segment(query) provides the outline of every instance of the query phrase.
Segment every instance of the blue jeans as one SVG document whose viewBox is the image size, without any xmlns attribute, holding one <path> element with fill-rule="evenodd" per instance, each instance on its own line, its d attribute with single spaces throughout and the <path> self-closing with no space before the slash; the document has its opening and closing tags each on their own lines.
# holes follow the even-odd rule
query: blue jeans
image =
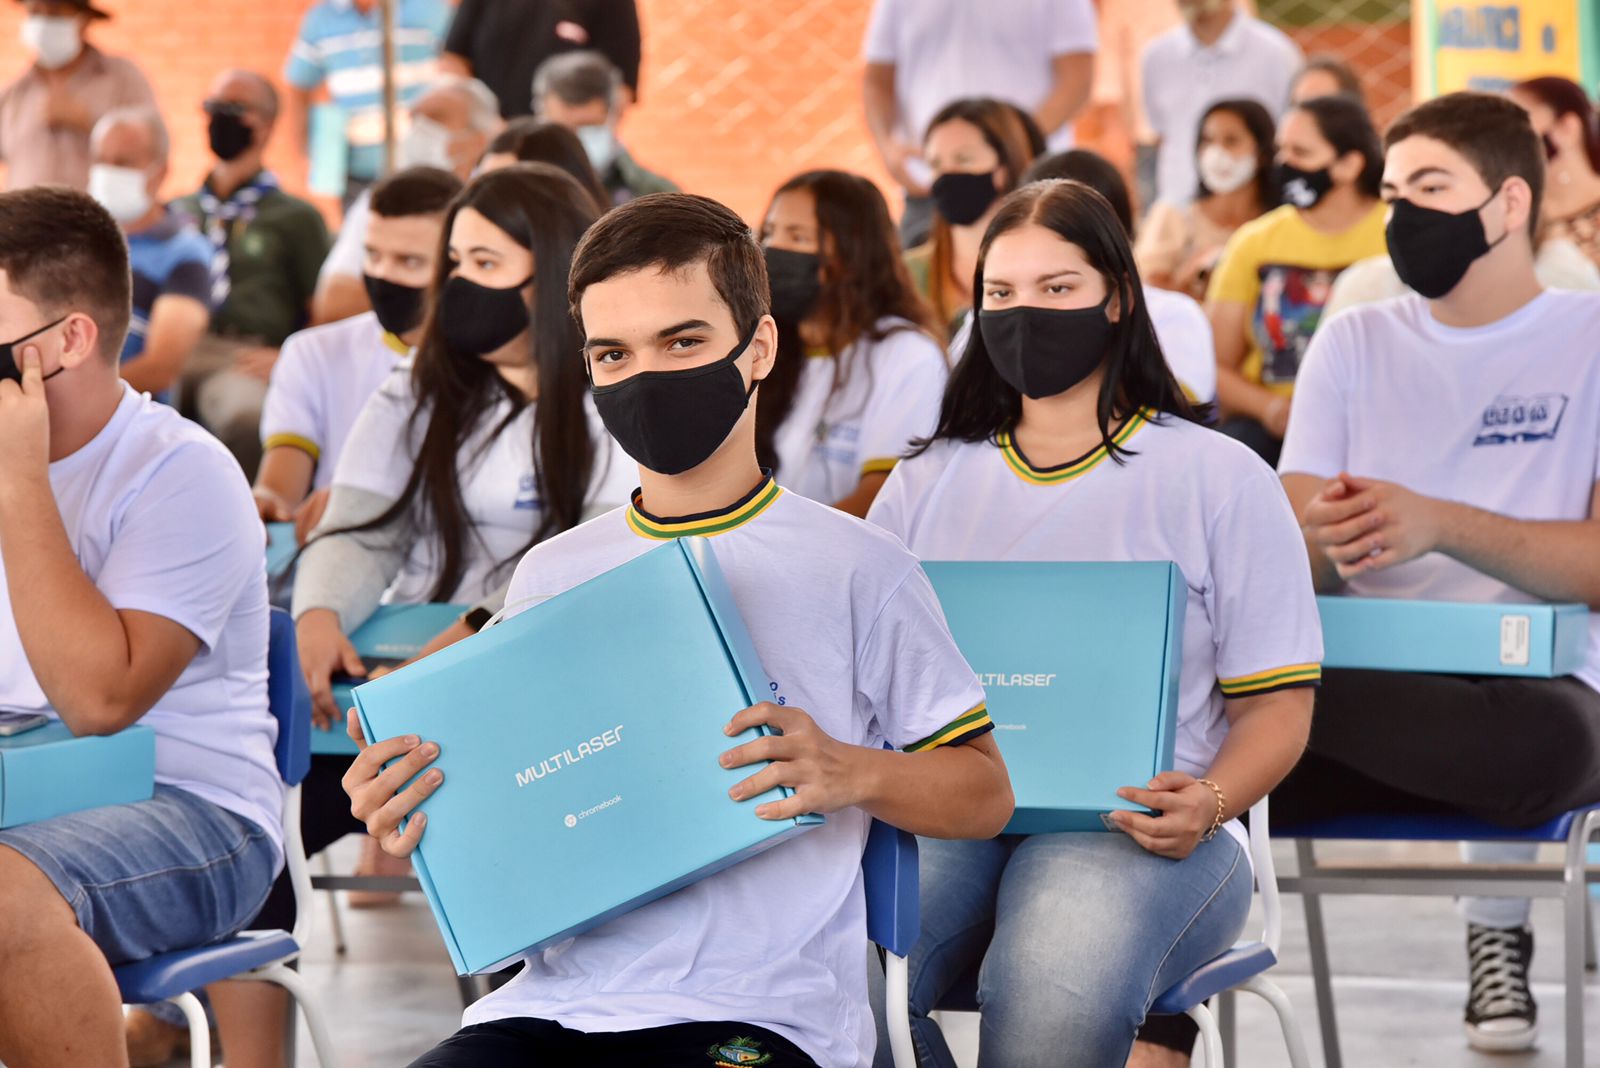
<svg viewBox="0 0 1600 1068">
<path fill-rule="evenodd" d="M 279 866 L 276 848 L 266 833 L 249 821 L 181 789 L 159 785 L 149 801 L 92 809 L 0 831 L 0 845 L 15 850 L 41 870 L 74 910 L 79 924 L 114 966 L 175 950 L 194 948 L 225 939 L 242 930 L 262 906 Z"/>
<path fill-rule="evenodd" d="M 1161 993 L 1238 941 L 1250 908 L 1254 880 L 1246 855 L 1235 839 L 1223 832 L 1181 862 L 1155 856 L 1119 832 L 1004 836 L 988 841 L 919 840 L 922 933 L 909 959 L 910 1010 L 919 1063 L 950 1068 L 956 1065 L 939 1029 L 929 1016 L 944 995 L 976 968 L 981 1018 L 979 1068 L 1122 1068 L 1150 1003 Z M 892 1064 L 880 1011 L 877 1068 Z"/>
</svg>

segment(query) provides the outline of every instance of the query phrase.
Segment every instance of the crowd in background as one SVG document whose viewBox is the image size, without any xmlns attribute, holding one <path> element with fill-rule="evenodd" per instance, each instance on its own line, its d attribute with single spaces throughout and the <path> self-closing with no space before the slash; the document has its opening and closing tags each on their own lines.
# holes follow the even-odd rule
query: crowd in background
<svg viewBox="0 0 1600 1068">
<path fill-rule="evenodd" d="M 136 64 L 93 46 L 94 25 L 108 16 L 86 0 L 23 0 L 32 68 L 0 92 L 0 155 L 11 191 L 50 183 L 87 191 L 122 228 L 131 264 L 131 320 L 121 351 L 121 378 L 209 429 L 251 478 L 258 519 L 294 523 L 301 551 L 291 596 L 302 659 L 322 726 L 337 723 L 333 681 L 366 674 L 349 637 L 381 604 L 447 602 L 473 606 L 427 650 L 468 637 L 506 604 L 512 566 L 533 546 L 631 498 L 635 461 L 670 474 L 679 457 L 623 447 L 592 399 L 568 305 L 568 268 L 584 232 L 622 205 L 678 188 L 627 151 L 618 122 L 638 92 L 642 40 L 633 0 L 589 4 L 578 19 L 562 4 L 395 2 L 396 156 L 387 167 L 375 0 L 320 0 L 309 9 L 282 71 L 220 70 L 200 107 L 213 160 L 196 189 L 169 202 L 169 128 Z M 1004 350 L 987 313 L 1004 309 L 992 281 L 996 240 L 1022 210 L 1104 213 L 1106 257 L 1126 246 L 1131 288 L 1096 304 L 1148 326 L 1181 397 L 1165 401 L 1296 477 L 1310 447 L 1286 454 L 1304 404 L 1319 432 L 1329 424 L 1330 391 L 1302 397 L 1307 354 L 1336 313 L 1404 295 L 1442 299 L 1462 277 L 1412 262 L 1393 246 L 1406 190 L 1385 174 L 1386 140 L 1369 115 L 1359 74 L 1334 56 L 1305 57 L 1288 37 L 1230 0 L 1177 0 L 1183 21 L 1143 47 L 1136 92 L 1153 144 L 1131 176 L 1073 142 L 1073 124 L 1091 101 L 1102 14 L 1090 0 L 1016 0 L 1003 21 L 972 0 L 875 0 L 864 45 L 863 112 L 873 142 L 902 197 L 892 204 L 868 178 L 828 168 L 798 173 L 777 188 L 757 226 L 776 326 L 774 367 L 757 399 L 756 452 L 786 490 L 859 517 L 875 513 L 920 553 L 902 498 L 880 498 L 901 458 L 966 433 L 951 410 L 967 364 Z M 1539 283 L 1560 290 L 1600 290 L 1600 125 L 1585 89 L 1561 77 L 1536 77 L 1509 90 L 1542 145 L 1544 189 L 1527 204 Z M 332 235 L 318 207 L 286 191 L 262 159 L 274 136 L 309 145 L 324 95 L 342 116 L 343 220 Z M 1525 915 L 1470 913 L 1479 951 L 1500 962 L 1522 953 L 1521 987 L 1477 991 L 1468 1021 L 1486 1035 L 1533 1028 L 1525 949 L 1478 933 L 1527 929 Z M 213 996 L 230 1066 L 274 1063 L 285 1005 L 267 989 Z M 320 757 L 306 788 L 306 846 L 314 851 L 360 829 L 339 787 L 347 764 Z M 1186 1019 L 1152 1017 L 1140 1030 L 1143 1064 L 1183 1063 L 1194 1037 Z M 129 1023 L 133 1063 L 163 1063 L 180 1037 L 174 1022 L 140 1012 Z M 994 439 L 1023 476 L 1043 485 L 1075 477 L 1087 462 L 1035 464 L 1002 432 Z M 1433 223 L 1441 260 L 1471 262 L 1484 248 Z M 404 873 L 406 864 L 369 843 L 363 873 Z M 256 924 L 286 925 L 281 883 Z M 1021 367 L 1011 385 L 1029 399 L 1051 394 Z M 1088 207 L 1059 200 L 1062 179 L 1093 191 Z M 1297 512 L 1338 504 L 1290 489 Z M 1268 528 L 1281 517 L 1265 502 L 1254 518 Z M 1352 759 L 1350 774 L 1383 775 Z"/>
</svg>

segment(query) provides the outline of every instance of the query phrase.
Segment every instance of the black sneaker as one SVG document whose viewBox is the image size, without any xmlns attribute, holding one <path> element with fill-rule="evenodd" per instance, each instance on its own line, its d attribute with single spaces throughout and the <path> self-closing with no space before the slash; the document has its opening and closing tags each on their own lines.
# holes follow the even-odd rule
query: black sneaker
<svg viewBox="0 0 1600 1068">
<path fill-rule="evenodd" d="M 1533 933 L 1531 927 L 1493 928 L 1469 923 L 1467 943 L 1469 962 L 1470 988 L 1464 1024 L 1470 1047 L 1481 1052 L 1522 1052 L 1533 1048 L 1537 1032 L 1537 1007 L 1529 987 L 1528 972 L 1533 953 Z"/>
</svg>

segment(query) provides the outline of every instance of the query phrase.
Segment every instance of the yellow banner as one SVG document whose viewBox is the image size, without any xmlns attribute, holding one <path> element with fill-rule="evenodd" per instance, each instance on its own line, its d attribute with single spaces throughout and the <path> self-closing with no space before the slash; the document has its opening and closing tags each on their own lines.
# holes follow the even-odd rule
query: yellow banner
<svg viewBox="0 0 1600 1068">
<path fill-rule="evenodd" d="M 1432 89 L 1437 94 L 1466 89 L 1496 92 L 1525 79 L 1546 75 L 1559 75 L 1580 81 L 1582 73 L 1582 42 L 1580 32 L 1580 0 L 1522 0 L 1518 2 L 1483 3 L 1458 0 L 1426 0 L 1431 43 Z"/>
</svg>

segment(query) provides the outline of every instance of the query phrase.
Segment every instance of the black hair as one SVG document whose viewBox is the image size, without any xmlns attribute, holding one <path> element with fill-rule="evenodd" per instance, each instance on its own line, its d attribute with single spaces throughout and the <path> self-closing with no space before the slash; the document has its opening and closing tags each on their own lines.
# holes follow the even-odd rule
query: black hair
<svg viewBox="0 0 1600 1068">
<path fill-rule="evenodd" d="M 1231 98 L 1216 101 L 1206 109 L 1196 127 L 1195 155 L 1200 153 L 1206 122 L 1214 113 L 1225 112 L 1238 118 L 1244 125 L 1257 147 L 1257 164 L 1255 180 L 1258 203 L 1264 208 L 1274 207 L 1281 201 L 1281 193 L 1274 167 L 1276 126 L 1273 116 L 1259 101 L 1249 98 Z M 1214 195 L 1201 179 L 1197 179 L 1196 199 L 1204 199 Z"/>
<path fill-rule="evenodd" d="M 974 293 L 981 295 L 985 263 L 992 244 L 1004 234 L 1030 224 L 1041 225 L 1082 250 L 1089 263 L 1099 271 L 1121 310 L 1097 402 L 1097 420 L 1103 445 L 1116 463 L 1131 454 L 1113 441 L 1113 426 L 1144 406 L 1201 424 L 1205 414 L 1188 401 L 1164 358 L 1142 296 L 1142 288 L 1127 235 L 1110 204 L 1092 188 L 1077 181 L 1049 180 L 1026 185 L 1008 196 L 983 236 L 974 277 Z M 964 442 L 995 441 L 1000 434 L 1014 430 L 1022 412 L 1022 395 L 1000 377 L 990 358 L 979 322 L 974 322 L 966 348 L 947 384 L 936 429 L 928 438 L 914 442 L 910 455 L 920 454 L 941 438 Z"/>
<path fill-rule="evenodd" d="M 442 602 L 453 597 L 466 572 L 466 541 L 476 537 L 460 487 L 461 452 L 500 402 L 508 400 L 511 408 L 492 433 L 503 433 L 531 401 L 479 355 L 453 352 L 444 336 L 437 297 L 456 269 L 448 253 L 450 231 L 460 211 L 472 208 L 534 255 L 530 313 L 530 364 L 536 369 L 538 389 L 534 436 L 536 490 L 543 507 L 528 545 L 497 565 L 499 571 L 516 562 L 535 543 L 578 524 L 597 460 L 585 407 L 587 384 L 582 363 L 573 357 L 581 345 L 567 307 L 565 285 L 575 246 L 596 215 L 590 196 L 567 173 L 547 164 L 518 164 L 479 176 L 448 206 L 428 307 L 410 376 L 416 403 L 409 422 L 412 433 L 422 430 L 417 458 L 398 500 L 378 518 L 339 533 L 360 532 L 420 515 L 423 530 L 438 541 L 441 563 L 429 600 Z"/>
<path fill-rule="evenodd" d="M 1126 183 L 1118 169 L 1101 155 L 1087 149 L 1072 149 L 1037 159 L 1024 174 L 1022 184 L 1051 179 L 1073 180 L 1088 186 L 1105 198 L 1126 233 L 1131 236 L 1133 229 L 1133 216 L 1130 193 Z"/>
<path fill-rule="evenodd" d="M 1310 99 L 1294 106 L 1293 110 L 1305 112 L 1312 118 L 1322 136 L 1334 149 L 1337 160 L 1352 152 L 1362 156 L 1363 165 L 1355 183 L 1357 190 L 1364 196 L 1375 199 L 1380 195 L 1383 167 L 1383 149 L 1368 112 L 1360 100 L 1341 95 Z"/>
<path fill-rule="evenodd" d="M 453 172 L 430 166 L 415 166 L 398 171 L 379 181 L 372 187 L 369 203 L 372 214 L 386 218 L 442 215 L 465 185 Z"/>
<path fill-rule="evenodd" d="M 567 172 L 594 198 L 597 209 L 602 212 L 610 205 L 611 199 L 576 134 L 564 126 L 529 116 L 513 119 L 489 144 L 485 154 L 511 154 L 521 162 L 539 162 L 553 165 Z"/>
</svg>

